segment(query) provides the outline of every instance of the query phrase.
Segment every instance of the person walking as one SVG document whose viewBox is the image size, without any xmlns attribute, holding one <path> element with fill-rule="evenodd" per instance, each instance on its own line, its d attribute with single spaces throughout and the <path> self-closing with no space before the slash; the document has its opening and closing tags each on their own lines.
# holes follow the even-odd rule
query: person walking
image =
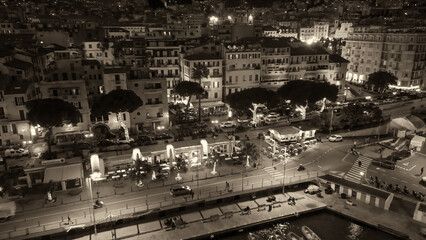
<svg viewBox="0 0 426 240">
<path fill-rule="evenodd" d="M 360 159 L 358 162 L 358 166 L 361 167 L 362 163 Z"/>
<path fill-rule="evenodd" d="M 191 196 L 193 200 L 194 198 L 194 193 L 195 192 L 191 191 Z"/>
<path fill-rule="evenodd" d="M 422 175 L 424 170 L 424 167 L 422 167 L 420 173 L 420 175 Z"/>
<path fill-rule="evenodd" d="M 69 215 L 68 216 L 68 224 L 67 222 L 68 226 L 70 224 L 74 224 Z"/>
<path fill-rule="evenodd" d="M 226 180 L 226 182 L 225 185 L 226 183 L 225 190 L 225 191 L 229 191 L 229 184 Z"/>
</svg>

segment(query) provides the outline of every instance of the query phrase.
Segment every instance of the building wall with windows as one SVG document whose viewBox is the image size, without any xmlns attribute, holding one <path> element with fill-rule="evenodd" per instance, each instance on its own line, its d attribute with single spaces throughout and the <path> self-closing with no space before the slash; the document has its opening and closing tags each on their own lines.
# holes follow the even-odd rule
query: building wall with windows
<svg viewBox="0 0 426 240">
<path fill-rule="evenodd" d="M 27 116 L 28 112 L 25 105 L 27 101 L 33 100 L 36 96 L 35 95 L 34 84 L 29 82 L 9 82 L 2 93 L 0 108 L 0 146 L 15 144 L 22 144 L 26 141 L 31 140 L 34 135 L 34 129 L 30 125 Z"/>
<path fill-rule="evenodd" d="M 159 78 L 151 79 L 148 78 L 144 79 L 128 79 L 128 89 L 133 91 L 143 100 L 143 106 L 130 113 L 131 128 L 136 134 L 143 133 L 144 131 L 155 132 L 160 131 L 169 127 L 169 117 L 168 108 L 167 89 L 166 87 L 167 83 L 165 78 Z"/>
<path fill-rule="evenodd" d="M 223 55 L 225 60 L 224 62 L 225 66 L 224 87 L 224 97 L 235 92 L 236 92 L 250 88 L 259 87 L 260 85 L 260 78 L 261 72 L 260 68 L 261 64 L 261 50 L 259 45 L 256 47 L 251 48 L 247 48 L 244 46 L 229 46 L 224 49 Z"/>
<path fill-rule="evenodd" d="M 201 102 L 216 102 L 220 105 L 224 105 L 219 103 L 222 101 L 222 65 L 223 59 L 212 54 L 197 53 L 192 55 L 183 56 L 181 63 L 182 75 L 182 81 L 194 81 L 192 77 L 194 67 L 198 65 L 204 65 L 208 68 L 209 72 L 209 77 L 201 79 L 201 85 L 206 91 L 205 95 L 202 98 Z M 196 96 L 190 100 L 194 103 L 193 104 L 198 106 L 198 100 Z"/>
<path fill-rule="evenodd" d="M 85 41 L 87 42 L 83 42 L 83 50 L 85 59 L 93 60 L 97 60 L 103 64 L 108 65 L 112 65 L 114 60 L 114 53 L 113 44 L 112 42 L 104 43 L 106 42 L 92 41 Z"/>
<path fill-rule="evenodd" d="M 160 39 L 149 39 L 146 49 L 146 54 L 150 56 L 149 69 L 150 73 L 153 78 L 165 78 L 167 82 L 167 91 L 168 101 L 171 102 L 175 99 L 172 91 L 174 87 L 180 80 L 181 73 L 180 70 L 180 62 L 181 46 L 179 42 L 174 40 Z"/>
<path fill-rule="evenodd" d="M 58 98 L 70 103 L 74 105 L 80 112 L 82 116 L 81 122 L 76 125 L 78 126 L 66 125 L 61 127 L 57 127 L 53 128 L 53 134 L 60 132 L 81 131 L 88 130 L 90 126 L 90 121 L 89 117 L 90 111 L 86 89 L 85 81 L 81 80 L 77 80 L 75 81 L 65 81 L 47 82 L 43 81 L 38 83 L 37 86 L 40 91 L 39 97 L 44 99 L 47 98 Z"/>
<path fill-rule="evenodd" d="M 289 75 L 286 71 L 290 63 L 290 46 L 287 40 L 283 39 L 265 39 L 261 44 L 262 51 L 261 54 L 261 86 L 267 88 L 274 88 L 276 89 L 283 85 L 287 81 L 289 80 Z"/>
<path fill-rule="evenodd" d="M 366 83 L 369 74 L 382 70 L 394 74 L 398 79 L 397 86 L 404 88 L 418 87 L 423 88 L 425 80 L 426 42 L 426 33 L 422 32 L 414 32 L 409 29 L 401 30 L 363 28 L 362 28 L 356 28 L 353 33 L 349 33 L 346 43 L 342 50 L 342 56 L 347 58 L 350 62 L 348 68 L 347 80 L 351 82 L 360 83 Z"/>
<path fill-rule="evenodd" d="M 105 68 L 104 69 L 103 76 L 102 76 L 104 87 L 104 93 L 106 94 L 111 91 L 117 89 L 127 89 L 127 81 L 126 70 L 120 67 L 107 67 Z"/>
</svg>

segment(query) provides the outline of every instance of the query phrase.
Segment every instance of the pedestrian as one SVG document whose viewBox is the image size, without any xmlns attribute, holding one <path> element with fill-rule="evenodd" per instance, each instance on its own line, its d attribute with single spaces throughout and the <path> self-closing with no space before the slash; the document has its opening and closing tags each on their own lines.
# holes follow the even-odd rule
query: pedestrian
<svg viewBox="0 0 426 240">
<path fill-rule="evenodd" d="M 226 181 L 225 191 L 229 191 L 229 183 Z"/>
<path fill-rule="evenodd" d="M 272 205 L 270 205 L 272 204 L 268 205 L 268 212 L 271 212 L 272 210 Z"/>
<path fill-rule="evenodd" d="M 68 224 L 71 224 L 69 223 L 73 224 L 73 222 L 68 214 Z"/>
<path fill-rule="evenodd" d="M 358 162 L 358 166 L 361 167 L 362 163 L 360 159 Z"/>
<path fill-rule="evenodd" d="M 195 192 L 191 191 L 191 196 L 193 200 L 194 198 L 194 193 Z"/>
<path fill-rule="evenodd" d="M 424 170 L 424 167 L 422 167 L 420 173 L 420 175 L 422 175 Z"/>
</svg>

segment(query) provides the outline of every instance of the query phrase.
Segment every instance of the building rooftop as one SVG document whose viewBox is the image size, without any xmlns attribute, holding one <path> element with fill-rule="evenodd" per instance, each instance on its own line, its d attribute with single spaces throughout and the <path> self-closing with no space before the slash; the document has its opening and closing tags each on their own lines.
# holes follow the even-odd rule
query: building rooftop
<svg viewBox="0 0 426 240">
<path fill-rule="evenodd" d="M 6 87 L 5 91 L 5 95 L 21 94 L 25 94 L 26 93 L 28 88 L 31 83 L 32 82 L 24 81 L 11 81 Z"/>
<path fill-rule="evenodd" d="M 203 53 L 196 53 L 184 57 L 184 59 L 189 60 L 213 60 L 220 59 L 222 58 L 213 54 Z"/>
<path fill-rule="evenodd" d="M 283 48 L 290 47 L 289 42 L 287 38 L 264 38 L 261 42 L 261 46 L 265 48 Z"/>
<path fill-rule="evenodd" d="M 121 73 L 127 73 L 126 69 L 119 67 L 114 67 L 112 68 L 105 68 L 104 70 L 104 74 L 108 74 Z"/>
<path fill-rule="evenodd" d="M 330 60 L 330 62 L 335 63 L 348 63 L 351 62 L 337 54 L 330 54 L 329 58 Z"/>
<path fill-rule="evenodd" d="M 4 63 L 5 66 L 14 68 L 24 70 L 26 70 L 33 67 L 33 65 L 32 64 L 18 59 L 14 59 L 14 60 Z"/>
<path fill-rule="evenodd" d="M 329 54 L 325 49 L 320 46 L 309 46 L 306 44 L 296 44 L 298 45 L 293 45 L 291 49 L 291 55 L 312 55 L 325 54 Z"/>
<path fill-rule="evenodd" d="M 99 65 L 97 66 L 101 65 L 99 61 L 97 60 L 82 60 L 82 65 Z"/>
</svg>

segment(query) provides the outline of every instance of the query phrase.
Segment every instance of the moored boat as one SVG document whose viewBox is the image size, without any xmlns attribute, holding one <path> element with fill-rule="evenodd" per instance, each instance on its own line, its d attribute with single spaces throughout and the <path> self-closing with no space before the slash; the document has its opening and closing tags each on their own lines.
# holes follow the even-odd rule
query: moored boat
<svg viewBox="0 0 426 240">
<path fill-rule="evenodd" d="M 248 235 L 248 239 L 251 240 L 263 240 L 263 238 L 257 234 L 253 233 L 249 233 Z"/>
<path fill-rule="evenodd" d="M 303 237 L 302 237 L 298 235 L 293 232 L 288 232 L 287 235 L 287 239 L 290 240 L 303 240 Z"/>
<path fill-rule="evenodd" d="M 307 240 L 321 240 L 318 235 L 313 232 L 310 228 L 306 226 L 302 226 L 301 229 L 303 234 Z"/>
</svg>

